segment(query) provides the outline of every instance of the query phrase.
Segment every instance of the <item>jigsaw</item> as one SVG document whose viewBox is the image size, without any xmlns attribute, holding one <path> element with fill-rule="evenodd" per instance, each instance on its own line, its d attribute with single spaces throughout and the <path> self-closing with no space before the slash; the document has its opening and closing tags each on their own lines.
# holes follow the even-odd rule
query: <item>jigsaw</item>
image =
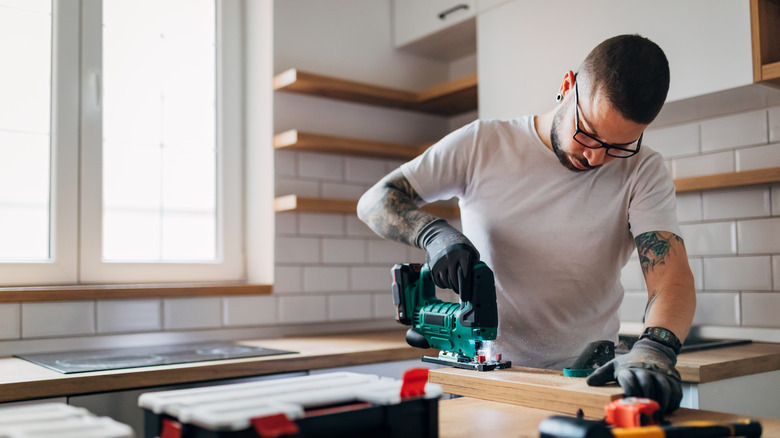
<svg viewBox="0 0 780 438">
<path fill-rule="evenodd" d="M 460 303 L 446 302 L 436 298 L 436 287 L 427 264 L 408 263 L 395 265 L 392 270 L 393 282 L 392 289 L 397 322 L 411 327 L 405 335 L 409 345 L 420 348 L 436 348 L 441 350 L 438 357 L 423 356 L 421 361 L 480 371 L 508 368 L 512 362 L 501 360 L 501 354 L 494 342 L 497 336 L 498 318 L 494 277 L 492 270 L 483 262 L 477 262 L 473 267 L 470 284 L 460 288 Z"/>
</svg>

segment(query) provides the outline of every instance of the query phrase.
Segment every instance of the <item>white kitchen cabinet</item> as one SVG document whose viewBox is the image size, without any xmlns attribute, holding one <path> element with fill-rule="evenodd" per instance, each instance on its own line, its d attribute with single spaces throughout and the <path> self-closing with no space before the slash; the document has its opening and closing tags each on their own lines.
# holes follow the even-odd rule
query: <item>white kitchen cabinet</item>
<svg viewBox="0 0 780 438">
<path fill-rule="evenodd" d="M 651 39 L 664 49 L 670 64 L 671 82 L 667 102 L 681 100 L 754 83 L 751 43 L 750 0 L 658 0 L 650 2 L 642 0 L 591 0 L 585 5 L 577 0 L 514 0 L 480 13 L 477 19 L 478 37 L 479 104 L 480 118 L 505 118 L 546 112 L 556 105 L 555 98 L 566 70 L 576 71 L 587 53 L 600 42 L 611 36 L 627 33 L 638 33 Z"/>
<path fill-rule="evenodd" d="M 393 40 L 396 48 L 416 54 L 436 59 L 447 60 L 456 59 L 473 53 L 476 49 L 476 0 L 393 0 Z"/>
</svg>

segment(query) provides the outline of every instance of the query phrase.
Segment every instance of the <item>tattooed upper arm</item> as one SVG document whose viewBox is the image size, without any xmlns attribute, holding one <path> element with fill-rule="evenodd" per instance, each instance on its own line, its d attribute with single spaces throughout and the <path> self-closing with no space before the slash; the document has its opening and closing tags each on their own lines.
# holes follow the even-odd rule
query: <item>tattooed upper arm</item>
<svg viewBox="0 0 780 438">
<path fill-rule="evenodd" d="M 664 265 L 667 257 L 677 244 L 682 245 L 684 239 L 670 232 L 652 231 L 640 235 L 635 238 L 638 254 L 643 272 L 645 275 L 659 265 Z"/>
<path fill-rule="evenodd" d="M 388 239 L 414 245 L 416 237 L 422 227 L 437 218 L 419 208 L 423 201 L 406 177 L 399 170 L 395 170 L 378 182 L 361 197 L 358 206 L 358 216 L 365 223 L 377 234 Z"/>
</svg>

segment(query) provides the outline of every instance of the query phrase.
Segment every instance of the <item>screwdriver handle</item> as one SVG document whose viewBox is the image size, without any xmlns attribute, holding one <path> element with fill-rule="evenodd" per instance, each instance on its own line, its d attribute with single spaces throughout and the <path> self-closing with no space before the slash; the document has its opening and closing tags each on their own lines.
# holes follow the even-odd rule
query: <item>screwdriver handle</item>
<svg viewBox="0 0 780 438">
<path fill-rule="evenodd" d="M 760 422 L 749 420 L 745 420 L 734 423 L 717 423 L 709 421 L 687 422 L 671 426 L 649 426 L 634 428 L 617 428 L 611 429 L 612 435 L 616 438 L 707 438 L 736 437 L 757 438 L 761 437 L 762 429 Z"/>
</svg>

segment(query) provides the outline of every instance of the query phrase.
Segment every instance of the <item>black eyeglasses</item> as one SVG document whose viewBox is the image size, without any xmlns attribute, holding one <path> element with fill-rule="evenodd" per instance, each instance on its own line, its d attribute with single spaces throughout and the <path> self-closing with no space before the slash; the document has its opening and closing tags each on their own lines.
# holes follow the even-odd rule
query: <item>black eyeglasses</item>
<svg viewBox="0 0 780 438">
<path fill-rule="evenodd" d="M 640 148 L 643 134 L 643 132 L 636 141 L 623 144 L 607 144 L 595 138 L 581 130 L 579 125 L 578 96 L 578 89 L 576 79 L 575 80 L 575 125 L 576 131 L 572 138 L 582 145 L 588 148 L 593 149 L 606 148 L 606 155 L 619 158 L 627 158 L 637 154 Z"/>
</svg>

